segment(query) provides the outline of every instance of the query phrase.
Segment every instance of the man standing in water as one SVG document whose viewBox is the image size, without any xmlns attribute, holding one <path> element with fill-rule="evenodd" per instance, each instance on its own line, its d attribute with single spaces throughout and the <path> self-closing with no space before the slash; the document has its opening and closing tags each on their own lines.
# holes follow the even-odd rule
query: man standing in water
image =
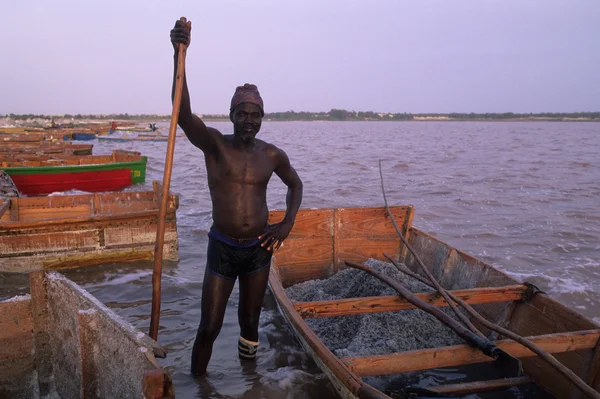
<svg viewBox="0 0 600 399">
<path fill-rule="evenodd" d="M 273 251 L 279 248 L 290 232 L 302 199 L 302 183 L 284 151 L 274 146 L 256 138 L 264 115 L 263 102 L 255 85 L 246 84 L 237 88 L 231 101 L 230 116 L 234 131 L 234 135 L 224 135 L 217 130 L 206 126 L 201 119 L 192 113 L 187 82 L 184 75 L 182 96 L 178 122 L 191 143 L 204 152 L 208 183 L 212 202 L 213 225 L 208 234 L 209 238 L 206 271 L 204 277 L 201 304 L 201 319 L 192 353 L 192 372 L 195 376 L 204 374 L 212 352 L 213 343 L 220 332 L 228 300 L 237 278 L 239 278 L 239 297 L 238 318 L 241 331 L 238 346 L 240 358 L 254 359 L 258 346 L 258 330 L 259 318 L 268 280 L 270 262 Z M 280 223 L 268 226 L 268 211 L 266 197 L 267 184 L 274 172 L 287 187 L 286 214 Z M 191 24 L 177 21 L 171 32 L 171 40 L 175 50 L 175 71 L 177 66 L 177 44 L 190 44 L 191 34 Z M 175 90 L 175 80 L 174 76 L 172 97 Z"/>
</svg>

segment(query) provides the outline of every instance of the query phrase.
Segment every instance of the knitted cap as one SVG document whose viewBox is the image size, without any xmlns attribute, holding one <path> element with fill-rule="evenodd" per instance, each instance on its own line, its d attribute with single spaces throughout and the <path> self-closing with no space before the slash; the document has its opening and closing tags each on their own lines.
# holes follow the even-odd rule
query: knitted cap
<svg viewBox="0 0 600 399">
<path fill-rule="evenodd" d="M 255 104 L 259 107 L 261 111 L 261 115 L 264 116 L 264 110 L 263 101 L 258 90 L 256 85 L 247 83 L 242 86 L 238 86 L 236 89 L 231 101 L 230 112 L 238 105 L 242 103 L 250 103 Z"/>
</svg>

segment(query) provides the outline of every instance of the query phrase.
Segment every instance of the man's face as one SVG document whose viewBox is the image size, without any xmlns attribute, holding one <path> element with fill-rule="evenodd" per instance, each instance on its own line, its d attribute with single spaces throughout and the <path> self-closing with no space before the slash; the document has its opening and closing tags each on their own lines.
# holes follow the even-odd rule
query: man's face
<svg viewBox="0 0 600 399">
<path fill-rule="evenodd" d="M 239 137 L 244 141 L 249 141 L 253 140 L 260 129 L 262 121 L 261 111 L 258 105 L 250 103 L 242 103 L 235 107 L 231 115 L 231 120 L 234 126 L 234 134 Z"/>
</svg>

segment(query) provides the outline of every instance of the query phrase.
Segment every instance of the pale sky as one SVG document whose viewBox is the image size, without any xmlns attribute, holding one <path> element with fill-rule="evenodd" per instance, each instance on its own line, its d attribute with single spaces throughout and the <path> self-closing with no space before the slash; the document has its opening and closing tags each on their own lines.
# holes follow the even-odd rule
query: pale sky
<svg viewBox="0 0 600 399">
<path fill-rule="evenodd" d="M 245 1 L 203 0 L 171 1 L 137 0 L 0 0 L 0 114 L 13 113 L 75 114 L 124 113 L 170 113 L 173 62 L 169 31 L 181 15 L 192 21 L 192 42 L 185 62 L 194 113 L 227 113 L 234 87 L 247 82 L 257 84 L 265 103 L 265 111 L 327 111 L 333 108 L 361 111 L 429 113 L 434 112 L 547 112 L 600 111 L 600 1 L 596 0 L 468 0 L 412 1 L 390 0 L 307 0 L 297 1 L 263 0 Z"/>
</svg>

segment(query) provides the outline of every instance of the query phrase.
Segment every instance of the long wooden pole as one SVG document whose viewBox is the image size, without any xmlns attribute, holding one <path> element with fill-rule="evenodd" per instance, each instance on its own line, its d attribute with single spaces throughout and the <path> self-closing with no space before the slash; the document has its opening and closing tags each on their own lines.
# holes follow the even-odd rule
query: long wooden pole
<svg viewBox="0 0 600 399">
<path fill-rule="evenodd" d="M 177 126 L 183 88 L 183 80 L 185 69 L 185 58 L 187 47 L 182 44 L 178 44 L 178 57 L 175 92 L 173 100 L 173 105 L 164 171 L 162 189 L 162 195 L 160 199 L 160 205 L 154 255 L 154 266 L 152 280 L 152 305 L 150 327 L 150 337 L 157 341 L 160 314 L 161 298 L 161 287 L 162 261 L 164 241 L 164 235 L 169 197 L 170 184 L 172 168 Z M 185 24 L 187 19 L 183 17 L 180 20 Z"/>
</svg>

